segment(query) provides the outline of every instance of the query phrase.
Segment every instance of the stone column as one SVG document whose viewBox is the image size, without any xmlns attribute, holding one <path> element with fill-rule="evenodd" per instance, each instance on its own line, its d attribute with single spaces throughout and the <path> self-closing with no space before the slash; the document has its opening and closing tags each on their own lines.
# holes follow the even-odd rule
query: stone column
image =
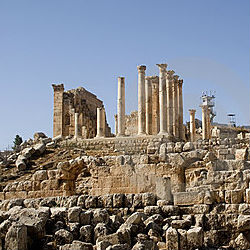
<svg viewBox="0 0 250 250">
<path fill-rule="evenodd" d="M 179 138 L 182 140 L 186 139 L 184 137 L 184 133 L 183 116 L 183 94 L 182 90 L 183 84 L 183 79 L 180 79 L 179 82 L 177 90 L 178 96 L 178 105 L 179 113 L 178 111 L 179 115 Z"/>
<path fill-rule="evenodd" d="M 64 86 L 63 84 L 55 85 L 57 84 L 52 84 L 52 85 L 54 92 L 54 98 L 53 117 L 53 137 L 55 137 L 60 135 L 64 135 L 64 101 L 63 96 L 64 90 Z"/>
<path fill-rule="evenodd" d="M 97 131 L 96 138 L 106 137 L 105 136 L 105 109 L 103 107 L 99 107 L 98 109 L 97 107 Z"/>
<path fill-rule="evenodd" d="M 148 76 L 149 77 L 146 77 L 145 91 L 146 103 L 146 134 L 151 135 L 152 133 L 152 82 L 151 84 L 152 77 Z"/>
<path fill-rule="evenodd" d="M 207 139 L 207 114 L 206 116 L 207 112 L 207 106 L 203 105 L 202 108 L 202 138 L 203 140 Z"/>
<path fill-rule="evenodd" d="M 178 103 L 178 95 L 177 90 L 178 80 L 179 76 L 175 75 L 174 77 L 173 86 L 173 132 L 175 137 L 179 138 L 179 120 Z"/>
<path fill-rule="evenodd" d="M 194 142 L 195 140 L 196 129 L 195 126 L 195 114 L 196 110 L 192 109 L 189 110 L 190 116 L 190 138 L 191 142 Z"/>
<path fill-rule="evenodd" d="M 173 74 L 176 73 L 172 70 L 169 70 L 167 73 L 166 87 L 167 93 L 167 133 L 168 131 L 169 135 L 173 135 L 173 86 L 172 88 L 173 82 Z"/>
<path fill-rule="evenodd" d="M 74 118 L 75 122 L 75 138 L 78 138 L 79 136 L 78 132 L 79 130 L 78 117 L 79 119 L 79 113 L 75 113 L 75 120 Z"/>
<path fill-rule="evenodd" d="M 114 115 L 115 121 L 115 134 L 117 137 L 118 131 L 118 126 L 117 115 L 118 114 Z"/>
<path fill-rule="evenodd" d="M 152 134 L 155 135 L 159 133 L 159 77 L 157 76 L 152 76 L 151 80 L 152 94 Z"/>
<path fill-rule="evenodd" d="M 117 136 L 124 136 L 125 134 L 125 78 L 123 77 L 118 77 L 118 91 L 117 108 L 117 123 L 118 121 L 117 128 Z"/>
<path fill-rule="evenodd" d="M 145 74 L 146 66 L 142 65 L 138 66 L 137 65 L 138 73 L 138 135 L 145 135 L 146 124 L 145 121 Z"/>
<path fill-rule="evenodd" d="M 159 103 L 160 125 L 160 129 L 159 134 L 167 134 L 167 119 L 166 112 L 167 114 L 166 105 L 166 72 L 167 64 L 157 64 L 157 65 L 159 68 Z"/>
<path fill-rule="evenodd" d="M 210 112 L 210 108 L 207 108 L 206 119 L 206 123 L 207 129 L 206 127 L 207 133 L 207 139 L 211 139 L 211 127 Z"/>
</svg>

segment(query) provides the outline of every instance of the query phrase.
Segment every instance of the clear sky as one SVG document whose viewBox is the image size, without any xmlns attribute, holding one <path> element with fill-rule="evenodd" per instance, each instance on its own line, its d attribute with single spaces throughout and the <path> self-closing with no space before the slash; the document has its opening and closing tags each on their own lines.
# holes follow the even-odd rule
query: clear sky
<svg viewBox="0 0 250 250">
<path fill-rule="evenodd" d="M 81 86 L 94 93 L 104 102 L 109 124 L 114 127 L 114 116 L 116 112 L 117 76 L 125 76 L 126 84 L 126 114 L 137 109 L 137 65 L 144 63 L 147 67 L 146 75 L 158 74 L 156 63 L 168 63 L 168 69 L 172 69 L 184 79 L 184 121 L 189 120 L 188 109 L 197 108 L 197 118 L 201 117 L 199 104 L 202 91 L 216 90 L 216 122 L 227 122 L 227 113 L 231 112 L 236 113 L 237 124 L 241 125 L 250 123 L 250 113 L 249 100 L 250 88 L 249 81 L 250 11 L 249 0 L 97 0 L 44 0 L 40 1 L 26 0 L 1 0 L 0 6 L 0 150 L 10 146 L 17 133 L 25 139 L 33 136 L 35 131 L 44 131 L 47 135 L 52 136 L 53 91 L 50 83 L 64 83 L 66 90 Z"/>
</svg>

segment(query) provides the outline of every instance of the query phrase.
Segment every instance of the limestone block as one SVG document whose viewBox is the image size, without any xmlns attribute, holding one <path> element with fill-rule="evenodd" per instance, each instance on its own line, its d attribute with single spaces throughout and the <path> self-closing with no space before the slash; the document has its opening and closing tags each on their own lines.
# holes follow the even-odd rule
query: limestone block
<svg viewBox="0 0 250 250">
<path fill-rule="evenodd" d="M 235 243 L 237 247 L 237 249 L 246 250 L 250 248 L 250 244 L 246 237 L 241 233 L 240 233 L 238 237 L 235 239 Z"/>
<path fill-rule="evenodd" d="M 242 190 L 232 190 L 231 193 L 231 203 L 234 204 L 240 204 L 242 202 L 243 198 L 243 194 Z"/>
<path fill-rule="evenodd" d="M 183 147 L 183 150 L 184 152 L 193 150 L 194 148 L 194 146 L 192 142 L 186 142 Z"/>
<path fill-rule="evenodd" d="M 40 181 L 47 180 L 48 178 L 47 171 L 45 170 L 39 170 L 35 172 L 32 177 L 34 181 Z"/>
<path fill-rule="evenodd" d="M 142 194 L 142 202 L 143 206 L 152 206 L 156 205 L 156 195 L 153 193 L 146 193 Z"/>
<path fill-rule="evenodd" d="M 82 211 L 80 214 L 80 224 L 83 225 L 90 225 L 91 223 L 92 213 L 93 215 L 92 211 Z"/>
<path fill-rule="evenodd" d="M 12 250 L 16 249 L 21 250 L 26 250 L 28 249 L 27 242 L 28 244 L 27 235 L 27 227 L 21 224 L 13 224 L 9 229 L 6 235 L 5 240 L 5 249 L 8 250 Z"/>
<path fill-rule="evenodd" d="M 93 227 L 90 225 L 85 225 L 81 227 L 80 230 L 80 236 L 79 238 L 81 241 L 91 243 L 92 241 Z"/>
<path fill-rule="evenodd" d="M 238 222 L 237 226 L 240 232 L 241 231 L 245 231 L 250 230 L 250 215 L 239 215 L 238 218 Z"/>
<path fill-rule="evenodd" d="M 246 189 L 246 203 L 250 204 L 250 189 Z"/>
<path fill-rule="evenodd" d="M 71 207 L 70 209 L 69 207 L 68 214 L 68 220 L 71 224 L 72 223 L 80 222 L 80 214 L 82 210 L 81 207 Z"/>
<path fill-rule="evenodd" d="M 21 155 L 25 157 L 27 159 L 28 159 L 35 153 L 35 149 L 33 147 L 30 147 L 26 148 L 21 151 Z"/>
<path fill-rule="evenodd" d="M 35 144 L 33 147 L 35 151 L 34 153 L 39 156 L 40 155 L 41 155 L 45 152 L 46 148 L 46 145 L 43 143 L 37 143 L 39 144 Z"/>
<path fill-rule="evenodd" d="M 37 141 L 42 138 L 47 138 L 47 136 L 42 132 L 36 132 L 33 137 L 35 142 L 36 141 Z"/>
<path fill-rule="evenodd" d="M 187 237 L 187 231 L 182 229 L 178 229 L 177 232 L 178 230 L 179 240 L 179 249 L 182 250 L 188 250 Z"/>
<path fill-rule="evenodd" d="M 113 194 L 113 207 L 118 208 L 119 208 L 123 207 L 124 201 L 124 194 Z"/>
<path fill-rule="evenodd" d="M 173 194 L 174 201 L 174 205 L 191 205 L 198 204 L 200 203 L 199 196 L 199 192 L 178 192 Z"/>
<path fill-rule="evenodd" d="M 166 231 L 166 249 L 169 250 L 177 250 L 181 249 L 179 247 L 179 236 L 177 230 L 171 227 Z"/>
<path fill-rule="evenodd" d="M 161 144 L 159 152 L 159 160 L 162 162 L 166 162 L 167 158 L 167 147 L 165 143 L 163 144 Z"/>
<path fill-rule="evenodd" d="M 71 243 L 73 244 L 66 244 L 62 246 L 59 247 L 59 250 L 93 250 L 93 245 L 90 243 L 83 242 L 75 240 Z"/>
<path fill-rule="evenodd" d="M 94 224 L 102 223 L 107 224 L 109 221 L 109 215 L 106 209 L 95 209 L 93 213 L 93 220 L 92 220 Z"/>
<path fill-rule="evenodd" d="M 175 153 L 181 153 L 183 150 L 183 143 L 181 142 L 176 142 L 174 150 Z"/>
<path fill-rule="evenodd" d="M 22 155 L 19 155 L 17 159 L 15 164 L 18 170 L 18 171 L 22 171 L 26 169 L 26 157 Z"/>
<path fill-rule="evenodd" d="M 189 229 L 187 232 L 187 239 L 188 245 L 190 248 L 191 249 L 202 247 L 203 243 L 203 231 L 201 227 L 196 227 Z"/>
<path fill-rule="evenodd" d="M 56 231 L 54 236 L 55 238 L 56 244 L 59 245 L 64 245 L 72 242 L 73 241 L 73 237 L 72 233 L 71 233 L 68 231 L 64 229 L 59 229 L 61 230 Z"/>
<path fill-rule="evenodd" d="M 237 160 L 242 160 L 246 161 L 248 158 L 248 148 L 243 148 L 245 149 L 236 149 L 235 158 Z"/>
<path fill-rule="evenodd" d="M 167 153 L 174 153 L 175 144 L 172 142 L 168 142 L 167 145 Z"/>
</svg>

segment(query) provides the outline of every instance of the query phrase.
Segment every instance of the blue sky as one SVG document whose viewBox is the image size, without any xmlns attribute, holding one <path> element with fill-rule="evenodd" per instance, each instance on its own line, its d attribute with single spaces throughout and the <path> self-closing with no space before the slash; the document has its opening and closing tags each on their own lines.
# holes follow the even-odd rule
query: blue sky
<svg viewBox="0 0 250 250">
<path fill-rule="evenodd" d="M 117 76 L 125 76 L 126 86 L 126 114 L 137 109 L 137 65 L 144 63 L 147 67 L 146 75 L 159 74 L 155 63 L 165 63 L 184 79 L 184 121 L 189 120 L 188 108 L 197 108 L 197 118 L 201 117 L 199 105 L 201 93 L 205 90 L 216 90 L 216 106 L 217 116 L 215 121 L 227 122 L 227 113 L 232 112 L 236 113 L 237 124 L 250 124 L 249 92 L 249 47 L 250 43 L 249 0 L 146 0 L 129 0 L 125 1 L 113 0 L 100 1 L 90 0 L 49 0 L 37 1 L 25 0 L 21 1 L 15 0 L 6 1 L 2 0 L 0 4 L 0 137 L 0 150 L 12 145 L 16 133 L 26 139 L 33 136 L 35 131 L 43 131 L 52 137 L 52 123 L 53 95 L 51 83 L 64 83 L 66 89 L 82 86 L 96 94 L 105 104 L 108 121 L 113 129 L 114 123 L 113 117 L 116 112 Z"/>
</svg>

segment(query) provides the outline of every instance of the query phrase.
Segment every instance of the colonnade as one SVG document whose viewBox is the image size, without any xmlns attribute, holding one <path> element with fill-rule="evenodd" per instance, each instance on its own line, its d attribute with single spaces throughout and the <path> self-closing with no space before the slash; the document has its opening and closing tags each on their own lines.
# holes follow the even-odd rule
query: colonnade
<svg viewBox="0 0 250 250">
<path fill-rule="evenodd" d="M 167 70 L 167 64 L 157 64 L 159 71 L 159 76 L 146 76 L 146 65 L 140 65 L 137 67 L 138 73 L 138 135 L 152 135 L 156 134 L 173 136 L 176 138 L 183 140 L 184 138 L 183 113 L 183 101 L 182 90 L 183 80 L 179 79 L 179 76 L 175 75 L 173 70 Z M 118 81 L 117 122 L 117 136 L 124 136 L 125 132 L 125 79 L 119 76 Z"/>
</svg>

